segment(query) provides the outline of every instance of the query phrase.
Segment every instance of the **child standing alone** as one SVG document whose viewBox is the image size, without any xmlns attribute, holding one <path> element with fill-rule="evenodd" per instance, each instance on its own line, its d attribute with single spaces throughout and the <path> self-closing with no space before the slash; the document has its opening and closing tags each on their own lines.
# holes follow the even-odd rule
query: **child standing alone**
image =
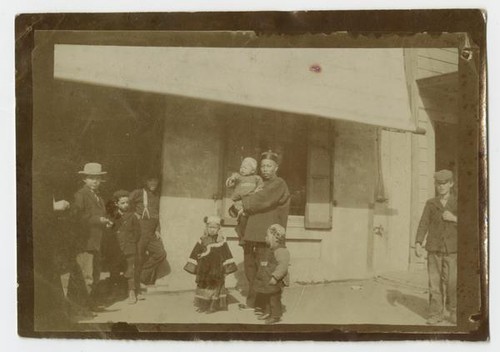
<svg viewBox="0 0 500 352">
<path fill-rule="evenodd" d="M 204 217 L 205 226 L 205 230 L 203 235 L 195 245 L 184 268 L 189 273 L 196 275 L 196 284 L 195 305 L 198 312 L 212 313 L 220 309 L 227 310 L 227 291 L 225 287 L 225 279 L 226 275 L 235 272 L 237 268 L 225 239 L 219 232 L 221 225 L 221 219 L 216 216 Z"/>
<path fill-rule="evenodd" d="M 116 234 L 120 250 L 121 258 L 126 264 L 126 268 L 124 272 L 124 276 L 127 280 L 129 293 L 128 304 L 135 304 L 140 297 L 140 292 L 139 267 L 137 262 L 138 258 L 138 243 L 140 236 L 140 225 L 135 213 L 131 209 L 129 203 L 129 191 L 121 190 L 114 193 L 113 197 L 116 207 L 116 211 L 112 220 L 113 224 L 112 229 Z"/>
<path fill-rule="evenodd" d="M 273 224 L 268 228 L 265 239 L 269 249 L 267 257 L 260 261 L 258 271 L 254 283 L 254 289 L 257 294 L 256 299 L 264 309 L 261 316 L 258 317 L 259 320 L 265 320 L 265 324 L 274 324 L 281 321 L 282 311 L 281 297 L 283 288 L 289 284 L 288 267 L 290 260 L 290 254 L 285 245 L 286 237 L 285 229 L 280 224 Z"/>
</svg>

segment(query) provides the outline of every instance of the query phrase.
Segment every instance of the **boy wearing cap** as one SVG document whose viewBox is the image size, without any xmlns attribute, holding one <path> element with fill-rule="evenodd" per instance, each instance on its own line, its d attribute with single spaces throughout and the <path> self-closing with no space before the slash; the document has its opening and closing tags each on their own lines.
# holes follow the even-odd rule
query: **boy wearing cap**
<svg viewBox="0 0 500 352">
<path fill-rule="evenodd" d="M 99 193 L 102 178 L 107 172 L 102 171 L 102 164 L 94 163 L 87 163 L 82 171 L 77 172 L 83 176 L 84 186 L 74 194 L 74 201 L 71 209 L 76 223 L 78 226 L 79 235 L 77 241 L 77 254 L 76 259 L 77 263 L 80 268 L 84 278 L 89 299 L 88 304 L 93 308 L 93 303 L 91 299 L 94 294 L 94 290 L 100 278 L 101 268 L 100 269 L 101 255 L 101 243 L 104 229 L 111 226 L 112 222 L 106 217 L 106 211 L 104 202 Z"/>
<path fill-rule="evenodd" d="M 440 323 L 444 318 L 444 301 L 450 314 L 449 321 L 456 325 L 456 292 L 457 270 L 457 199 L 451 192 L 453 185 L 453 173 L 448 170 L 440 170 L 434 174 L 437 196 L 427 201 L 419 224 L 416 236 L 415 253 L 420 258 L 423 254 L 422 244 L 426 238 L 427 261 L 429 289 L 429 305 L 430 315 L 426 322 L 431 325 Z"/>
<path fill-rule="evenodd" d="M 135 304 L 140 293 L 140 287 L 138 267 L 136 264 L 137 258 L 137 247 L 140 236 L 140 227 L 139 222 L 134 212 L 130 210 L 129 201 L 129 192 L 123 190 L 119 190 L 112 195 L 117 209 L 113 219 L 113 230 L 116 234 L 120 250 L 121 258 L 125 261 L 126 265 L 124 276 L 127 280 L 129 293 L 128 304 Z"/>
<path fill-rule="evenodd" d="M 267 256 L 259 261 L 259 268 L 255 279 L 254 286 L 257 296 L 257 301 L 261 302 L 264 310 L 258 320 L 265 320 L 265 324 L 273 324 L 279 322 L 282 316 L 282 309 L 281 298 L 283 287 L 288 285 L 288 268 L 290 260 L 290 254 L 285 245 L 286 237 L 285 229 L 280 224 L 272 224 L 267 231 L 265 240 L 270 250 L 267 252 Z"/>
</svg>

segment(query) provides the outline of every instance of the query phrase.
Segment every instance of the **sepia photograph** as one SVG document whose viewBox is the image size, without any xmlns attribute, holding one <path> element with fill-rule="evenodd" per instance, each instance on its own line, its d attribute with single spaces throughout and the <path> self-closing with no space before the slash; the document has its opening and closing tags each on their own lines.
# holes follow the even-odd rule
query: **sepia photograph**
<svg viewBox="0 0 500 352">
<path fill-rule="evenodd" d="M 488 272 L 486 94 L 485 18 L 480 10 L 418 10 L 410 11 L 354 11 L 205 13 L 23 14 L 16 17 L 16 82 L 18 237 L 18 333 L 25 337 L 84 337 L 178 339 L 274 339 L 305 340 L 441 339 L 484 340 L 488 338 Z"/>
</svg>

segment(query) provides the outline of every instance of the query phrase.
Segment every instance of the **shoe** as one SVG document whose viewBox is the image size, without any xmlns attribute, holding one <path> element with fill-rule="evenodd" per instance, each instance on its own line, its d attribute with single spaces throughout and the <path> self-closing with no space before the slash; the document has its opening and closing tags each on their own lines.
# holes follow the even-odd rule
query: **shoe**
<svg viewBox="0 0 500 352">
<path fill-rule="evenodd" d="M 270 318 L 271 317 L 270 314 L 263 314 L 259 316 L 256 318 L 259 320 L 266 320 Z"/>
<path fill-rule="evenodd" d="M 128 304 L 135 304 L 137 302 L 137 298 L 136 294 L 134 290 L 131 290 L 129 291 Z"/>
<path fill-rule="evenodd" d="M 239 304 L 238 307 L 240 310 L 247 311 L 253 311 L 256 309 L 253 307 L 249 306 L 245 304 Z"/>
<path fill-rule="evenodd" d="M 144 295 L 140 292 L 138 292 L 137 291 L 136 296 L 137 301 L 141 301 L 146 299 L 145 298 Z"/>
<path fill-rule="evenodd" d="M 73 321 L 78 322 L 84 320 L 90 320 L 96 317 L 98 315 L 88 310 L 81 310 L 73 314 L 72 319 Z"/>
<path fill-rule="evenodd" d="M 281 318 L 277 317 L 270 317 L 265 320 L 265 324 L 268 325 L 275 324 L 281 321 Z"/>
<path fill-rule="evenodd" d="M 429 325 L 435 325 L 443 321 L 443 317 L 440 315 L 434 315 L 427 319 L 426 324 Z"/>
<path fill-rule="evenodd" d="M 95 304 L 96 305 L 92 305 L 89 307 L 89 311 L 94 312 L 102 312 L 106 311 L 106 309 L 103 305 L 99 305 Z"/>
</svg>

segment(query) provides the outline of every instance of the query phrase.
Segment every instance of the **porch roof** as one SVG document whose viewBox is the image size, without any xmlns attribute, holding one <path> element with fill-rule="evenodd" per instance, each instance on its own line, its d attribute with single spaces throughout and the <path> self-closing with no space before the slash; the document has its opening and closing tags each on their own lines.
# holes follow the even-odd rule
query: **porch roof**
<svg viewBox="0 0 500 352">
<path fill-rule="evenodd" d="M 284 48 L 200 47 L 162 47 L 55 44 L 54 77 L 58 79 L 98 85 L 209 100 L 334 119 L 346 120 L 415 132 L 416 126 L 411 110 L 402 48 Z"/>
</svg>

